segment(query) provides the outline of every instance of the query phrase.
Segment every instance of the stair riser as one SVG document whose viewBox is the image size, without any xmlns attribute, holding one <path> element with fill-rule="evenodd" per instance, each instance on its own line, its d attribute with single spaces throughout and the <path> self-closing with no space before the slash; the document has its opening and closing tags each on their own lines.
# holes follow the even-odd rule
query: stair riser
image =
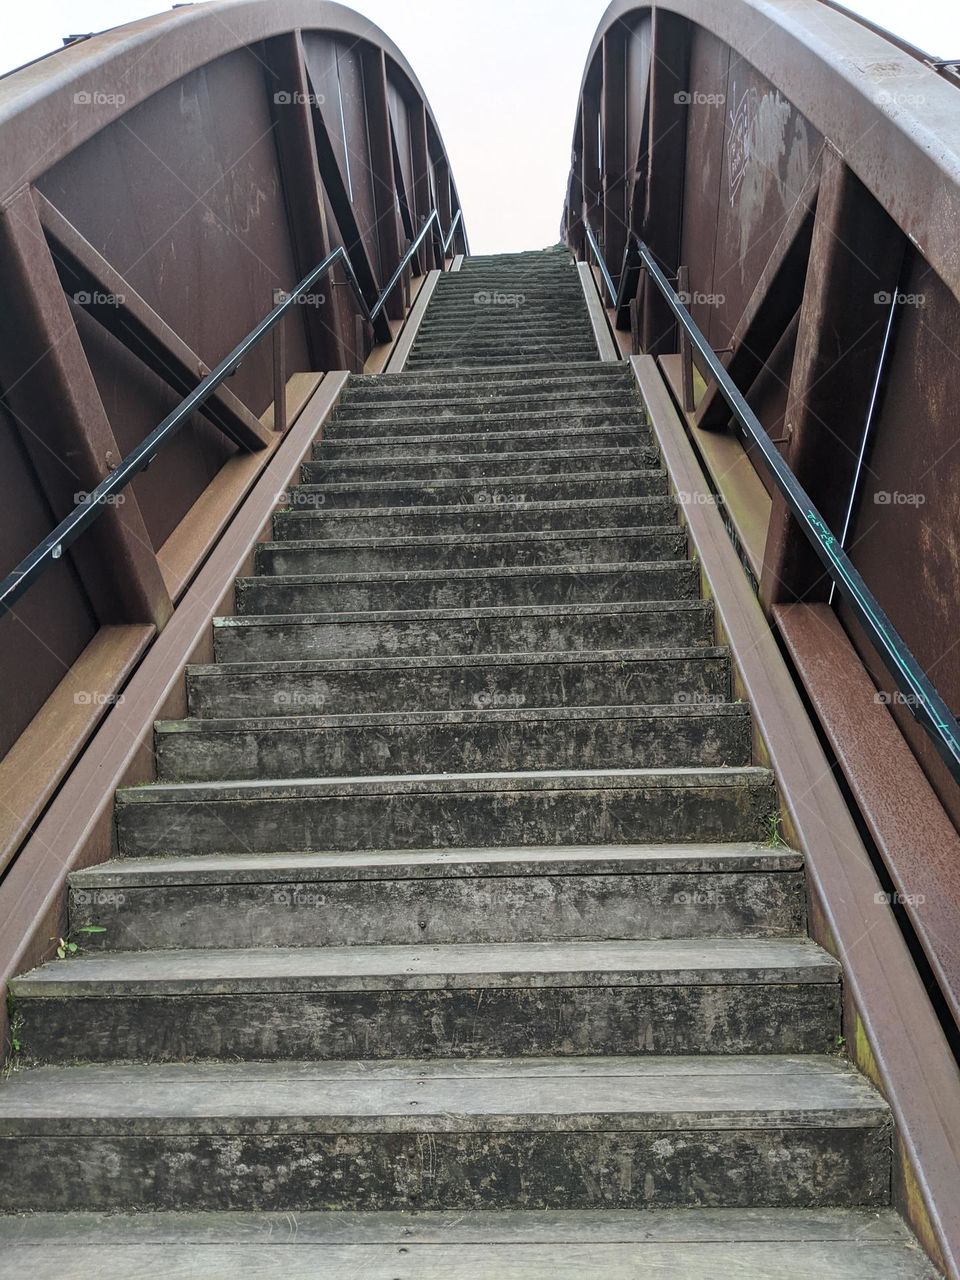
<svg viewBox="0 0 960 1280">
<path fill-rule="evenodd" d="M 412 430 L 395 430 L 378 438 L 375 433 L 380 424 L 369 424 L 364 428 L 332 434 L 313 450 L 314 459 L 323 460 L 358 457 L 382 460 L 396 459 L 402 461 L 411 456 L 436 458 L 467 453 L 497 455 L 522 451 L 562 452 L 594 444 L 602 448 L 651 448 L 649 429 L 626 420 L 618 427 L 615 414 L 610 422 L 602 426 L 575 427 L 558 426 L 527 430 L 519 423 L 506 422 L 503 430 L 474 431 L 481 423 L 470 420 L 460 423 L 461 430 L 453 430 L 449 423 L 436 433 L 414 430 L 416 424 L 409 424 Z"/>
<path fill-rule="evenodd" d="M 344 538 L 384 538 L 481 533 L 538 532 L 544 530 L 576 530 L 670 524 L 676 522 L 676 506 L 673 498 L 655 497 L 646 499 L 624 499 L 590 505 L 573 503 L 556 507 L 505 502 L 426 508 L 387 509 L 381 513 L 369 508 L 311 513 L 301 511 L 277 512 L 273 521 L 274 541 L 337 540 Z"/>
<path fill-rule="evenodd" d="M 506 663 L 453 667 L 423 665 L 382 669 L 308 673 L 279 670 L 250 673 L 188 673 L 188 704 L 190 716 L 232 718 L 306 714 L 312 715 L 427 710 L 450 711 L 505 707 L 528 707 L 678 704 L 680 698 L 689 706 L 703 706 L 729 698 L 729 664 L 725 657 L 598 661 Z"/>
<path fill-rule="evenodd" d="M 405 791 L 330 795 L 286 794 L 276 798 L 174 800 L 131 803 L 118 794 L 117 821 L 120 855 L 131 857 L 176 854 L 479 847 L 496 835 L 497 844 L 519 845 L 764 840 L 775 808 L 774 792 L 767 783 L 750 785 L 698 785 L 569 790 L 426 792 Z"/>
<path fill-rule="evenodd" d="M 657 563 L 629 568 L 614 567 L 605 572 L 594 568 L 557 573 L 532 571 L 506 576 L 495 573 L 436 580 L 380 581 L 354 583 L 318 582 L 279 577 L 237 580 L 236 605 L 240 617 L 270 614 L 499 607 L 588 603 L 600 601 L 661 601 L 697 598 L 699 581 L 696 567 L 691 561 Z"/>
<path fill-rule="evenodd" d="M 451 618 L 447 619 L 375 622 L 285 621 L 253 627 L 214 626 L 216 660 L 220 662 L 273 661 L 280 655 L 287 660 L 318 658 L 418 655 L 431 652 L 455 655 L 495 653 L 576 652 L 584 650 L 622 648 L 626 642 L 641 648 L 708 645 L 713 642 L 713 618 L 708 606 L 680 614 L 671 610 L 568 616 Z"/>
<path fill-rule="evenodd" d="M 588 721 L 518 720 L 473 724 L 387 726 L 234 730 L 164 731 L 155 735 L 159 779 L 170 781 L 345 776 L 528 769 L 573 769 L 615 767 L 710 767 L 751 763 L 750 719 L 745 715 L 705 714 Z"/>
<path fill-rule="evenodd" d="M 437 874 L 408 878 L 281 880 L 266 866 L 256 883 L 238 881 L 71 889 L 70 919 L 73 930 L 89 924 L 105 928 L 106 933 L 85 936 L 85 951 L 196 948 L 294 947 L 508 943 L 741 937 L 780 938 L 798 935 L 805 925 L 803 878 L 801 871 L 673 871 L 645 874 L 596 874 L 586 864 L 581 874 L 477 875 Z"/>
<path fill-rule="evenodd" d="M 331 424 L 349 423 L 351 419 L 375 417 L 383 433 L 388 434 L 392 419 L 413 416 L 432 423 L 434 419 L 475 416 L 485 421 L 489 415 L 512 414 L 516 415 L 543 414 L 553 411 L 568 425 L 580 413 L 630 412 L 638 418 L 643 415 L 635 394 L 628 389 L 619 390 L 613 389 L 581 390 L 569 393 L 549 391 L 541 395 L 531 394 L 526 385 L 521 393 L 515 394 L 480 395 L 467 387 L 459 394 L 455 393 L 443 398 L 403 398 L 391 403 L 370 404 L 347 400 L 338 408 Z"/>
<path fill-rule="evenodd" d="M 215 1124 L 188 1126 L 185 1134 L 131 1135 L 101 1133 L 0 1139 L 0 1195 L 7 1211 L 158 1209 L 212 1210 L 423 1209 L 615 1209 L 681 1206 L 879 1206 L 889 1202 L 890 1132 L 888 1127 L 679 1131 L 674 1128 L 623 1132 L 507 1132 L 491 1129 L 470 1132 L 334 1133 L 282 1133 L 268 1121 L 238 1134 L 219 1134 Z"/>
<path fill-rule="evenodd" d="M 414 481 L 379 484 L 368 482 L 342 488 L 330 485 L 313 487 L 293 486 L 285 492 L 282 505 L 297 511 L 332 510 L 385 507 L 524 504 L 529 502 L 574 501 L 614 497 L 643 497 L 665 495 L 668 491 L 667 475 L 658 469 L 611 476 L 607 473 L 554 479 L 537 476 L 496 476 L 434 484 Z"/>
<path fill-rule="evenodd" d="M 349 397 L 360 394 L 401 392 L 421 388 L 441 389 L 451 385 L 458 391 L 465 385 L 488 383 L 495 391 L 531 381 L 531 372 L 519 367 L 490 379 L 481 374 L 471 375 L 452 384 L 444 373 L 424 373 L 415 375 L 407 373 L 351 375 L 341 395 Z M 613 385 L 619 383 L 630 388 L 635 385 L 629 365 L 623 362 L 610 362 L 603 364 L 587 362 L 579 366 L 571 366 L 554 376 L 545 376 L 537 369 L 536 376 L 538 386 L 556 382 L 564 389 L 576 388 L 580 383 L 600 381 Z"/>
<path fill-rule="evenodd" d="M 631 985 L 499 986 L 485 984 L 461 989 L 313 991 L 160 996 L 115 994 L 104 997 L 24 999 L 17 1003 L 23 1018 L 21 1039 L 27 1059 L 44 1063 L 142 1061 L 172 1062 L 203 1059 L 294 1060 L 633 1055 L 801 1053 L 829 1053 L 840 1031 L 839 984 L 640 986 Z"/>
<path fill-rule="evenodd" d="M 557 363 L 565 363 L 571 360 L 583 360 L 588 349 L 566 350 L 552 348 L 546 351 L 525 353 L 521 355 L 515 351 L 507 356 L 486 355 L 481 357 L 468 357 L 410 356 L 406 365 L 412 370 L 425 369 L 473 369 L 496 368 L 500 366 L 511 367 L 517 364 L 519 360 L 524 363 L 541 363 L 546 367 L 555 367 Z"/>
<path fill-rule="evenodd" d="M 260 544 L 255 557 L 258 575 L 344 573 L 408 570 L 493 568 L 541 565 L 624 562 L 683 559 L 688 552 L 685 532 L 668 528 L 634 536 L 574 536 L 545 539 L 527 538 L 515 541 L 453 541 L 449 543 L 349 546 L 339 543 L 326 546 L 305 546 L 292 543 Z"/>
<path fill-rule="evenodd" d="M 582 476 L 596 471 L 657 468 L 658 452 L 650 447 L 612 452 L 569 456 L 562 452 L 550 453 L 543 457 L 506 456 L 497 460 L 485 455 L 460 460 L 427 457 L 364 462 L 311 461 L 301 467 L 301 481 L 306 484 L 409 482 L 455 479 L 477 480 L 486 476 L 523 478 L 566 473 Z"/>
</svg>

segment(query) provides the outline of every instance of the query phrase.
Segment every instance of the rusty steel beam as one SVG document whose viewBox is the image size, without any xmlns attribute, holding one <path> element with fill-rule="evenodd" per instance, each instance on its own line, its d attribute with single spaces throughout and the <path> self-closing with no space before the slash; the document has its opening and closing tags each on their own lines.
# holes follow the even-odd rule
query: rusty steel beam
<svg viewBox="0 0 960 1280">
<path fill-rule="evenodd" d="M 786 460 L 837 537 L 841 534 L 885 336 L 887 309 L 876 303 L 876 296 L 895 293 L 903 251 L 903 235 L 834 150 L 826 150 L 785 416 L 788 436 Z M 829 584 L 807 541 L 787 512 L 782 497 L 775 495 L 764 559 L 760 594 L 767 605 L 800 599 L 827 600 Z"/>
<path fill-rule="evenodd" d="M 381 48 L 364 47 L 361 52 L 374 201 L 374 207 L 380 264 L 380 288 L 387 283 L 402 257 L 397 204 L 397 175 L 395 171 L 389 110 L 385 56 Z M 405 311 L 402 287 L 398 285 L 388 297 L 385 305 L 386 315 L 393 320 L 402 319 Z"/>
<path fill-rule="evenodd" d="M 627 240 L 626 110 L 625 102 L 626 82 L 626 46 L 623 33 L 618 30 L 605 34 L 602 47 L 602 116 L 604 164 L 602 178 L 603 200 L 603 239 L 605 254 L 615 284 L 619 287 L 620 269 Z"/>
<path fill-rule="evenodd" d="M 324 259 L 332 248 L 327 223 L 318 167 L 316 143 L 301 31 L 295 31 L 269 41 L 264 49 L 264 56 L 273 77 L 275 136 L 284 188 L 288 218 L 297 266 L 297 278 L 304 278 L 313 266 Z M 331 289 L 327 289 L 321 302 L 313 302 L 303 307 L 309 349 L 314 369 L 343 367 L 344 360 Z M 276 101 L 276 94 L 285 94 L 288 101 Z"/>
<path fill-rule="evenodd" d="M 799 305 L 812 235 L 813 213 L 816 206 L 820 180 L 821 158 L 811 168 L 796 201 L 784 221 L 780 233 L 730 340 L 731 351 L 726 362 L 727 371 L 741 390 L 753 384 Z M 711 379 L 698 405 L 695 420 L 699 427 L 713 429 L 725 427 L 730 419 L 730 412 L 717 384 Z"/>
<path fill-rule="evenodd" d="M 675 276 L 679 265 L 684 172 L 686 151 L 687 103 L 690 33 L 686 23 L 658 7 L 653 14 L 650 92 L 649 140 L 645 186 L 645 206 L 641 235 L 668 276 Z M 656 289 L 645 289 L 641 317 L 641 339 L 644 352 L 655 355 L 674 351 L 676 326 L 668 307 Z"/>
<path fill-rule="evenodd" d="M 209 368 L 153 309 L 118 271 L 90 244 L 58 209 L 41 192 L 35 191 L 34 198 L 42 227 L 61 252 L 113 301 L 105 306 L 90 305 L 85 307 L 155 372 L 183 395 L 193 389 Z M 227 387 L 220 387 L 209 403 L 209 419 L 244 450 L 256 450 L 270 443 L 270 435 L 245 405 Z"/>
<path fill-rule="evenodd" d="M 428 145 L 426 108 L 421 103 L 419 108 L 411 112 L 411 143 L 413 174 L 413 189 L 411 195 L 418 230 L 427 217 L 433 206 L 431 191 L 431 168 Z M 424 264 L 440 270 L 442 265 L 435 237 L 430 237 L 423 247 Z"/>
<path fill-rule="evenodd" d="M 0 291 L 9 302 L 0 311 L 0 386 L 55 517 L 61 519 L 76 504 L 78 492 L 90 492 L 122 458 L 100 397 L 29 189 L 23 187 L 0 211 Z M 112 506 L 70 552 L 101 625 L 146 622 L 162 628 L 172 614 L 172 604 L 134 492 L 128 489 L 123 504 Z"/>
</svg>

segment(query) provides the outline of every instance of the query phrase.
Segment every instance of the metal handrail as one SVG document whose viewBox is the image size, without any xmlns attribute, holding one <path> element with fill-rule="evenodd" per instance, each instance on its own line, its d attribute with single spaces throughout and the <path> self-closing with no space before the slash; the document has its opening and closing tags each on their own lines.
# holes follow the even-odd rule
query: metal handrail
<svg viewBox="0 0 960 1280">
<path fill-rule="evenodd" d="M 585 218 L 583 224 L 588 243 L 592 251 L 602 275 L 611 305 L 616 305 L 617 291 L 598 243 L 588 223 Z"/>
<path fill-rule="evenodd" d="M 691 341 L 740 426 L 758 450 L 789 509 L 838 590 L 852 610 L 905 699 L 905 704 L 929 735 L 954 780 L 960 782 L 960 725 L 916 660 L 760 422 L 657 263 L 647 245 L 632 232 L 630 243 L 636 246 L 641 264 Z M 599 252 L 591 233 L 586 229 L 595 251 Z M 603 264 L 605 280 L 610 275 Z"/>
<path fill-rule="evenodd" d="M 375 327 L 377 317 L 427 231 L 439 217 L 435 208 L 371 308 L 359 284 L 350 258 L 343 246 L 338 246 L 304 277 L 241 341 L 215 368 L 210 371 L 161 423 L 130 452 L 107 477 L 98 484 L 0 583 L 0 616 L 6 613 L 29 588 L 103 513 L 114 497 L 151 464 L 163 446 L 174 436 L 191 414 L 202 406 L 226 379 L 234 375 L 250 351 L 277 326 L 291 308 L 337 263 L 341 264 L 365 318 Z M 444 252 L 450 244 L 461 216 L 459 209 L 444 243 Z"/>
</svg>

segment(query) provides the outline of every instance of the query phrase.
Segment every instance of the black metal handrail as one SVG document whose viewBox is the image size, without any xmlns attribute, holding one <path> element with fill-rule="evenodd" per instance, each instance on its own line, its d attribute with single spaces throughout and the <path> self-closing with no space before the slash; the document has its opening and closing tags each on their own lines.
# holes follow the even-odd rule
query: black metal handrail
<svg viewBox="0 0 960 1280">
<path fill-rule="evenodd" d="M 176 433 L 193 412 L 200 408 L 226 379 L 232 376 L 252 349 L 277 326 L 287 313 L 337 263 L 341 264 L 365 318 L 377 330 L 377 318 L 429 228 L 440 218 L 434 208 L 372 307 L 363 294 L 347 251 L 341 246 L 337 247 L 303 278 L 177 406 L 172 412 L 119 463 L 115 470 L 95 487 L 0 583 L 0 616 L 6 613 L 29 588 L 103 513 L 112 499 L 151 464 L 161 449 Z M 458 210 L 447 237 L 441 237 L 444 255 L 452 240 L 462 216 Z"/>
<path fill-rule="evenodd" d="M 585 219 L 583 224 L 588 243 L 603 278 L 611 306 L 616 305 L 617 291 L 598 243 L 589 224 Z"/>
<path fill-rule="evenodd" d="M 905 699 L 905 704 L 929 735 L 954 780 L 960 782 L 960 725 L 916 660 L 760 422 L 657 263 L 647 245 L 632 232 L 624 257 L 624 276 L 631 248 L 637 249 L 641 266 L 664 298 L 678 322 L 685 331 L 740 426 L 755 445 L 788 507 L 841 595 L 847 602 Z M 601 270 L 613 301 L 618 296 L 591 229 L 584 223 L 591 249 L 600 258 Z"/>
</svg>

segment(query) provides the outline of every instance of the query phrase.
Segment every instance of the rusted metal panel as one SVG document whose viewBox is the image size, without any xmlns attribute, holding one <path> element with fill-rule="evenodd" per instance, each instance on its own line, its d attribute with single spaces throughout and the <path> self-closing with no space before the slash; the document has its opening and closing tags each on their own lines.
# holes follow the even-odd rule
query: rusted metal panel
<svg viewBox="0 0 960 1280">
<path fill-rule="evenodd" d="M 960 401 L 960 364 L 953 353 L 960 351 L 960 305 L 919 256 L 912 254 L 899 288 L 902 297 L 887 363 L 884 391 L 873 431 L 849 539 L 849 554 L 895 625 L 950 707 L 960 707 L 960 655 L 958 613 L 960 602 L 960 439 L 957 432 L 957 405 Z M 889 703 L 892 714 L 918 756 L 927 775 L 955 823 L 960 823 L 960 789 L 950 780 L 926 736 L 868 646 L 840 612 L 862 659 Z"/>
<path fill-rule="evenodd" d="M 902 250 L 902 234 L 832 148 L 825 152 L 796 349 L 786 410 L 789 464 L 833 532 L 841 537 L 883 346 L 888 310 L 874 299 L 896 289 Z M 798 599 L 827 600 L 830 584 L 804 536 L 788 516 L 779 495 L 774 502 L 761 588 L 764 600 L 771 603 Z"/>
<path fill-rule="evenodd" d="M 728 116 L 726 98 L 731 54 L 728 46 L 704 28 L 694 28 L 691 33 L 688 84 L 686 88 L 689 98 L 680 258 L 689 269 L 691 298 L 689 308 L 700 328 L 715 347 L 726 345 L 715 334 L 717 309 L 712 303 L 718 290 L 715 279 L 718 227 L 716 214 L 721 194 L 722 165 Z"/>
<path fill-rule="evenodd" d="M 688 113 L 687 95 L 689 52 L 689 28 L 672 14 L 655 9 L 652 33 L 653 56 L 650 92 L 650 138 L 647 160 L 646 201 L 641 234 L 666 273 L 674 278 L 680 263 L 680 230 L 683 201 L 683 181 Z M 673 350 L 675 345 L 675 324 L 665 302 L 656 290 L 647 289 L 644 293 L 642 315 L 642 343 L 645 351 L 655 354 Z"/>
<path fill-rule="evenodd" d="M 0 387 L 57 523 L 107 475 L 111 463 L 120 462 L 122 447 L 113 432 L 58 277 L 29 189 L 22 189 L 0 212 L 0 292 L 7 302 L 0 314 Z M 123 504 L 114 504 L 70 552 L 100 623 L 145 622 L 163 626 L 172 610 L 135 493 L 127 493 Z"/>
<path fill-rule="evenodd" d="M 289 288 L 297 279 L 281 185 L 263 65 L 248 52 L 236 52 L 184 78 L 124 114 L 42 177 L 39 188 L 170 326 L 210 367 L 217 363 L 272 306 L 275 288 Z M 257 349 L 236 376 L 233 390 L 258 417 L 271 399 L 269 349 Z M 291 332 L 291 368 L 307 368 L 305 340 Z"/>
<path fill-rule="evenodd" d="M 773 84 L 742 59 L 732 58 L 725 89 L 726 123 L 718 200 L 716 210 L 716 245 L 712 292 L 715 296 L 710 336 L 715 349 L 728 346 L 784 226 L 801 198 L 806 181 L 820 153 L 823 138 Z"/>
<path fill-rule="evenodd" d="M 9 674 L 5 682 L 2 716 L 0 720 L 0 756 L 4 756 L 95 633 L 98 623 L 70 555 L 63 557 L 10 614 L 0 618 L 0 670 Z M 18 563 L 49 531 L 56 519 L 41 489 L 37 477 L 14 422 L 4 406 L 0 405 L 0 473 L 3 477 L 4 499 L 0 506 L 0 543 L 10 564 Z"/>
</svg>

